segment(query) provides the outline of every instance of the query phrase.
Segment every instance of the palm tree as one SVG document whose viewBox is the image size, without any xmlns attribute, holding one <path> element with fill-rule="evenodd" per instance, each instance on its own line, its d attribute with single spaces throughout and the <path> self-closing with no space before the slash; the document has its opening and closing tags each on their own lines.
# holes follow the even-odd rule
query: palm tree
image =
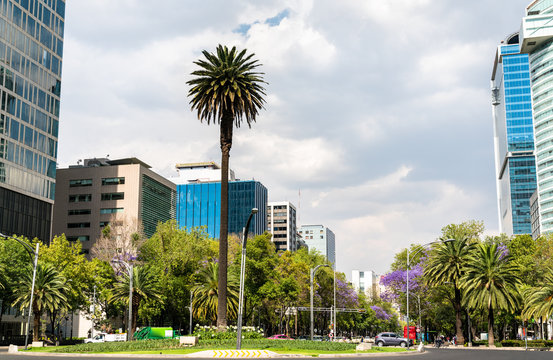
<svg viewBox="0 0 553 360">
<path fill-rule="evenodd" d="M 149 300 L 157 301 L 163 304 L 163 300 L 160 286 L 157 274 L 155 274 L 151 267 L 145 266 L 133 266 L 132 319 L 132 329 L 136 329 L 138 310 L 142 301 Z M 111 303 L 118 302 L 129 303 L 129 274 L 125 272 L 119 279 L 120 281 L 114 284 L 112 294 L 109 300 Z"/>
<path fill-rule="evenodd" d="M 541 286 L 537 287 L 530 287 L 523 292 L 525 305 L 523 311 L 523 316 L 527 319 L 534 317 L 535 318 L 541 317 L 546 318 L 553 314 L 553 269 L 548 268 Z"/>
<path fill-rule="evenodd" d="M 195 285 L 192 289 L 194 316 L 198 318 L 203 318 L 212 322 L 217 319 L 219 286 L 218 277 L 218 271 L 219 267 L 218 263 L 211 262 L 199 272 L 199 278 Z M 227 312 L 232 319 L 237 317 L 239 290 L 239 281 L 232 273 L 228 279 L 227 288 Z"/>
<path fill-rule="evenodd" d="M 470 253 L 473 246 L 471 241 L 464 237 L 458 236 L 452 236 L 457 241 L 441 242 L 435 245 L 430 253 L 430 256 L 423 271 L 428 284 L 432 286 L 439 286 L 447 283 L 453 285 L 454 291 L 452 302 L 456 315 L 456 329 L 457 343 L 461 345 L 465 343 L 462 328 L 462 308 L 461 304 L 462 300 L 461 288 L 461 284 L 460 280 L 463 274 L 463 269 L 467 262 Z"/>
<path fill-rule="evenodd" d="M 519 302 L 518 291 L 517 287 L 521 285 L 518 266 L 512 261 L 510 256 L 505 254 L 501 248 L 496 244 L 490 244 L 482 243 L 477 245 L 475 251 L 471 254 L 469 262 L 465 268 L 465 272 L 461 280 L 464 298 L 464 304 L 473 309 L 479 309 L 488 312 L 488 342 L 490 346 L 494 346 L 494 334 L 493 330 L 494 320 L 494 310 L 516 311 L 515 310 Z"/>
<path fill-rule="evenodd" d="M 234 46 L 230 51 L 226 46 L 219 45 L 216 50 L 217 54 L 210 53 L 204 50 L 203 54 L 207 60 L 200 60 L 193 62 L 202 69 L 192 72 L 194 78 L 186 83 L 191 86 L 188 96 L 193 98 L 190 102 L 192 110 L 197 110 L 197 114 L 200 121 L 206 120 L 208 124 L 212 122 L 220 125 L 220 144 L 222 153 L 221 170 L 221 197 L 219 255 L 219 283 L 218 288 L 222 289 L 218 294 L 217 325 L 221 330 L 226 327 L 226 299 L 228 236 L 228 183 L 229 159 L 234 125 L 239 128 L 244 119 L 249 127 L 255 121 L 259 111 L 265 102 L 264 98 L 265 92 L 262 86 L 265 82 L 262 77 L 263 73 L 254 71 L 260 65 L 257 60 L 252 59 L 254 54 L 246 55 L 246 49 L 238 52 Z"/>
<path fill-rule="evenodd" d="M 33 296 L 32 310 L 34 319 L 33 326 L 33 341 L 39 341 L 40 318 L 45 310 L 52 312 L 63 308 L 67 306 L 67 293 L 69 290 L 66 279 L 61 275 L 55 267 L 49 264 L 43 264 L 39 263 L 37 266 L 35 284 Z M 14 296 L 14 305 L 18 305 L 22 311 L 29 307 L 33 275 L 33 269 L 29 266 L 29 270 L 24 273 L 22 278 L 15 287 Z"/>
</svg>

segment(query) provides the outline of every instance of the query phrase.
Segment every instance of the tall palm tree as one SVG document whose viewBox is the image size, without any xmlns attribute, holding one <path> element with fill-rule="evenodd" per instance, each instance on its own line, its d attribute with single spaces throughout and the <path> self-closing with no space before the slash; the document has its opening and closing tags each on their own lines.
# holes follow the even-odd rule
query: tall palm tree
<svg viewBox="0 0 553 360">
<path fill-rule="evenodd" d="M 541 286 L 527 288 L 523 293 L 525 305 L 523 311 L 523 316 L 527 319 L 534 317 L 535 318 L 541 317 L 544 318 L 549 318 L 549 316 L 553 315 L 553 269 L 548 268 Z"/>
<path fill-rule="evenodd" d="M 424 273 L 427 283 L 432 286 L 439 286 L 447 283 L 452 285 L 454 290 L 454 295 L 452 302 L 456 315 L 456 329 L 457 343 L 461 345 L 464 344 L 464 339 L 462 327 L 462 301 L 461 284 L 460 280 L 463 274 L 463 269 L 467 262 L 473 245 L 469 239 L 461 236 L 453 237 L 456 241 L 445 242 L 441 242 L 435 245 L 430 253 L 430 255 L 425 267 Z"/>
<path fill-rule="evenodd" d="M 199 272 L 199 278 L 195 285 L 192 289 L 194 316 L 198 318 L 202 318 L 214 322 L 217 318 L 219 286 L 218 277 L 218 271 L 219 267 L 218 263 L 211 262 Z M 227 312 L 232 319 L 237 317 L 239 290 L 239 281 L 232 273 L 227 282 Z"/>
<path fill-rule="evenodd" d="M 265 102 L 262 73 L 254 71 L 261 65 L 253 58 L 254 54 L 246 55 L 246 49 L 238 52 L 234 46 L 230 51 L 226 46 L 219 45 L 216 50 L 216 54 L 203 51 L 205 59 L 193 62 L 202 69 L 191 72 L 194 78 L 186 83 L 191 86 L 188 96 L 193 98 L 190 102 L 192 110 L 197 110 L 198 118 L 202 121 L 212 122 L 220 125 L 220 144 L 222 153 L 221 170 L 221 198 L 219 252 L 219 289 L 223 289 L 218 293 L 217 325 L 220 329 L 226 328 L 226 288 L 228 263 L 227 259 L 228 243 L 228 183 L 229 161 L 233 130 L 234 126 L 239 127 L 245 121 L 249 127 L 255 121 L 259 111 Z"/>
<path fill-rule="evenodd" d="M 32 309 L 34 319 L 33 324 L 33 341 L 39 341 L 40 319 L 46 309 L 52 312 L 68 306 L 67 301 L 67 294 L 69 290 L 66 279 L 60 274 L 56 268 L 49 264 L 43 264 L 39 263 L 36 270 L 35 287 L 34 286 Z M 29 267 L 28 271 L 25 272 L 15 288 L 14 295 L 14 305 L 18 305 L 23 310 L 29 308 L 30 298 L 30 291 L 32 286 L 33 272 L 33 268 Z"/>
<path fill-rule="evenodd" d="M 464 302 L 470 309 L 479 309 L 488 312 L 488 342 L 490 346 L 494 345 L 494 334 L 493 330 L 495 310 L 515 311 L 519 303 L 518 288 L 521 284 L 518 266 L 512 261 L 510 256 L 504 254 L 503 249 L 500 249 L 497 244 L 489 244 L 481 243 L 476 246 L 475 250 L 470 257 L 470 261 L 465 268 L 465 272 L 461 280 L 464 298 Z"/>
<path fill-rule="evenodd" d="M 159 278 L 154 272 L 151 267 L 145 266 L 133 266 L 132 309 L 132 329 L 136 329 L 138 309 L 143 300 L 154 300 L 163 303 Z M 128 305 L 129 301 L 129 274 L 125 272 L 114 285 L 112 294 L 109 300 L 111 302 L 122 302 Z"/>
</svg>

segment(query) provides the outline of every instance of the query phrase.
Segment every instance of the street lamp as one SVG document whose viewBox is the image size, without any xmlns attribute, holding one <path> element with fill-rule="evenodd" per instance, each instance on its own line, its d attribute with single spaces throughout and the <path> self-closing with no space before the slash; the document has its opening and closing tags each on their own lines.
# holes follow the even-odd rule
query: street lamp
<svg viewBox="0 0 553 360">
<path fill-rule="evenodd" d="M 237 325 L 237 344 L 236 346 L 237 350 L 241 350 L 241 336 L 242 324 L 243 302 L 244 291 L 245 273 L 246 251 L 247 238 L 249 230 L 250 223 L 254 214 L 258 212 L 258 208 L 252 208 L 249 216 L 247 220 L 246 225 L 243 231 L 242 248 L 241 263 L 240 284 L 239 299 L 239 303 Z"/>
<path fill-rule="evenodd" d="M 314 277 L 317 270 L 321 267 L 330 267 L 330 265 L 326 264 L 323 264 L 319 265 L 315 266 L 317 267 L 311 269 L 310 274 L 310 339 L 313 340 L 314 328 L 313 302 L 314 290 Z M 335 300 L 335 296 L 334 299 L 334 312 L 335 310 L 335 304 L 336 306 Z"/>
<path fill-rule="evenodd" d="M 128 333 L 127 337 L 128 341 L 132 340 L 132 307 L 133 285 L 133 265 L 126 262 L 122 260 L 117 259 L 113 259 L 112 262 L 114 263 L 118 263 L 124 265 L 129 275 L 129 299 L 128 322 Z"/>
<path fill-rule="evenodd" d="M 25 242 L 17 238 L 0 233 L 0 237 L 5 238 L 9 238 L 15 240 L 24 246 L 30 257 L 32 261 L 34 254 L 33 274 L 31 292 L 30 298 L 29 309 L 27 324 L 27 329 L 25 337 L 25 349 L 28 350 L 28 337 L 30 329 L 30 324 L 32 309 L 34 291 L 36 276 L 37 265 L 38 261 L 39 247 L 39 242 L 36 243 L 36 250 L 33 251 L 31 246 Z"/>
<path fill-rule="evenodd" d="M 407 250 L 407 268 L 406 295 L 407 299 L 406 300 L 406 311 L 407 333 L 407 349 L 409 350 L 410 345 L 409 336 L 409 280 L 410 257 L 410 250 L 408 248 Z M 420 246 L 420 247 L 413 255 L 413 257 L 427 247 L 434 244 L 443 242 L 443 243 L 455 241 L 454 239 L 449 239 L 441 241 L 442 240 L 430 242 Z"/>
</svg>

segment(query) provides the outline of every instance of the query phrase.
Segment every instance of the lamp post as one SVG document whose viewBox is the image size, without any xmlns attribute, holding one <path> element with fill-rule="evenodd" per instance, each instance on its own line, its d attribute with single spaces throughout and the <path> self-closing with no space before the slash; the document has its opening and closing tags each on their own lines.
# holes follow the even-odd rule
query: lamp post
<svg viewBox="0 0 553 360">
<path fill-rule="evenodd" d="M 192 305 L 193 297 L 193 293 L 191 289 L 190 296 L 190 303 L 189 310 L 190 314 L 189 321 L 189 334 L 192 335 L 193 333 L 192 325 L 193 321 L 193 303 Z"/>
<path fill-rule="evenodd" d="M 314 277 L 317 270 L 321 267 L 330 267 L 330 265 L 326 264 L 322 264 L 320 265 L 315 266 L 317 267 L 311 269 L 310 274 L 310 339 L 313 340 L 314 330 L 314 322 L 313 307 L 314 285 L 313 286 L 314 281 Z M 335 302 L 334 304 L 334 309 L 335 307 Z"/>
<path fill-rule="evenodd" d="M 245 273 L 246 251 L 247 238 L 249 230 L 250 223 L 254 214 L 258 212 L 258 208 L 252 208 L 251 212 L 247 220 L 246 225 L 243 232 L 242 247 L 241 263 L 240 284 L 239 299 L 239 303 L 237 325 L 237 344 L 236 346 L 237 350 L 241 350 L 241 337 L 242 323 L 243 303 L 244 291 Z"/>
<path fill-rule="evenodd" d="M 336 312 L 337 314 L 336 303 L 336 271 L 333 267 L 333 299 L 334 305 L 333 310 L 334 308 L 333 315 L 333 330 L 334 334 L 333 341 L 337 340 L 336 339 L 337 333 Z"/>
<path fill-rule="evenodd" d="M 95 310 L 96 289 L 96 287 L 98 286 L 94 285 L 93 288 L 93 306 L 92 323 L 91 334 L 91 338 L 94 338 L 94 322 L 96 317 Z"/>
<path fill-rule="evenodd" d="M 133 331 L 132 333 L 132 307 L 133 285 L 133 265 L 126 262 L 122 260 L 116 259 L 115 259 L 111 262 L 121 264 L 125 267 L 128 272 L 129 276 L 129 299 L 128 322 L 128 333 L 127 337 L 128 341 L 132 340 Z"/>
<path fill-rule="evenodd" d="M 406 311 L 407 333 L 407 349 L 409 350 L 410 345 L 409 336 L 409 279 L 410 257 L 410 252 L 407 248 L 407 267 L 406 271 L 407 275 L 406 286 Z M 427 247 L 434 244 L 443 242 L 444 243 L 448 242 L 455 241 L 454 239 L 449 239 L 441 241 L 442 240 L 430 242 L 423 245 L 413 254 L 413 257 Z"/>
<path fill-rule="evenodd" d="M 33 251 L 32 247 L 28 244 L 20 239 L 0 233 L 0 237 L 9 238 L 15 240 L 19 243 L 25 248 L 33 262 L 33 255 L 34 255 L 33 272 L 31 292 L 30 297 L 29 310 L 27 324 L 27 328 L 25 338 L 25 349 L 28 350 L 28 338 L 30 329 L 30 325 L 32 310 L 33 299 L 37 268 L 39 249 L 39 243 L 36 244 L 36 249 Z"/>
</svg>

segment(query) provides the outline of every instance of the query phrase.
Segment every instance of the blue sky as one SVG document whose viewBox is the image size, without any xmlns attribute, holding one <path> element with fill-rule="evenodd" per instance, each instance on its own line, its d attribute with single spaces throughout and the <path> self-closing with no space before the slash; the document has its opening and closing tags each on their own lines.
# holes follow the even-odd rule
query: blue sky
<svg viewBox="0 0 553 360">
<path fill-rule="evenodd" d="M 219 43 L 254 51 L 268 82 L 266 107 L 250 130 L 246 126 L 235 131 L 230 163 L 239 178 L 260 180 L 269 190 L 269 201 L 289 200 L 297 206 L 301 224 L 325 224 L 336 233 L 337 268 L 351 277 L 351 269 L 387 271 L 395 253 L 411 243 L 425 243 L 436 239 L 444 225 L 474 219 L 484 221 L 488 234 L 497 234 L 498 228 L 493 151 L 493 139 L 489 83 L 496 46 L 509 34 L 518 30 L 528 0 L 437 1 L 423 0 L 373 0 L 201 1 L 164 0 L 156 2 L 139 1 L 80 0 L 67 3 L 59 150 L 59 166 L 65 167 L 83 158 L 109 156 L 113 158 L 137 156 L 162 175 L 173 176 L 176 162 L 220 161 L 218 127 L 200 123 L 189 107 L 186 83 L 202 50 L 213 51 Z"/>
</svg>

